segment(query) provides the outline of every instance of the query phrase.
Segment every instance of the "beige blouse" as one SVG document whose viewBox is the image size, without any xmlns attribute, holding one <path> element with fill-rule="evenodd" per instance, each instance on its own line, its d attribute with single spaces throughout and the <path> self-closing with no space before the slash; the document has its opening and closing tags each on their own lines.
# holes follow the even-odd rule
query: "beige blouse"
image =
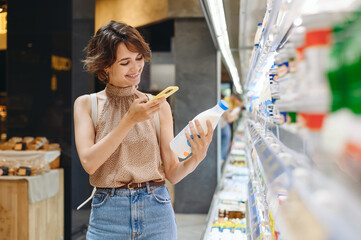
<svg viewBox="0 0 361 240">
<path fill-rule="evenodd" d="M 165 178 L 164 168 L 161 164 L 160 155 L 160 150 L 157 139 L 155 127 L 153 119 L 136 123 L 115 151 L 94 174 L 90 175 L 90 184 L 98 188 L 113 188 L 120 187 L 129 183 L 140 183 L 152 180 L 155 181 L 163 181 Z M 97 122 L 96 129 L 96 137 L 95 142 L 99 141 L 103 138 L 118 124 L 120 120 L 128 110 L 134 99 L 138 98 L 135 87 L 130 87 L 122 88 L 107 83 L 106 91 L 107 99 Z"/>
</svg>

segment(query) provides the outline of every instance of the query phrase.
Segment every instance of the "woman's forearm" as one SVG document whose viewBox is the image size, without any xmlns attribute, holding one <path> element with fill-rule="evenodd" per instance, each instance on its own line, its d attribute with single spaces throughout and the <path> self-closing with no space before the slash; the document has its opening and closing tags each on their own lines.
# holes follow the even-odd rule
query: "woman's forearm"
<svg viewBox="0 0 361 240">
<path fill-rule="evenodd" d="M 182 179 L 195 170 L 198 165 L 199 165 L 200 161 L 198 161 L 191 156 L 191 157 L 184 161 L 180 162 L 179 162 L 173 166 L 173 168 L 166 171 L 166 178 L 173 184 L 175 184 L 182 180 Z"/>
<path fill-rule="evenodd" d="M 80 159 L 83 166 L 86 172 L 91 175 L 110 157 L 119 146 L 135 123 L 129 120 L 127 113 L 120 121 L 118 125 L 108 134 L 104 138 L 87 149 L 82 153 L 79 154 Z"/>
</svg>

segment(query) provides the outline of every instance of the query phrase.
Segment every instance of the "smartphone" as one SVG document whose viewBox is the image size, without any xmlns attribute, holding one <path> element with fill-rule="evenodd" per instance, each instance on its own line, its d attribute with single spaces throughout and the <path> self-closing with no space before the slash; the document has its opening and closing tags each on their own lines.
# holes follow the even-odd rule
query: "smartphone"
<svg viewBox="0 0 361 240">
<path fill-rule="evenodd" d="M 152 101 L 163 97 L 166 98 L 173 94 L 174 93 L 180 88 L 176 86 L 170 86 L 168 87 L 154 97 L 147 102 L 151 102 Z"/>
</svg>

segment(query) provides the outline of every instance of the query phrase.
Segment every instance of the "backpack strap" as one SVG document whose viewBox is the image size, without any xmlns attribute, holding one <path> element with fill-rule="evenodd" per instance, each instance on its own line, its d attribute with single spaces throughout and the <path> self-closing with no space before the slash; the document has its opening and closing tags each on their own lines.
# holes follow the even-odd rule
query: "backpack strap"
<svg viewBox="0 0 361 240">
<path fill-rule="evenodd" d="M 157 111 L 154 115 L 154 117 L 153 117 L 155 125 L 157 138 L 158 142 L 159 145 L 160 143 L 160 125 L 159 114 Z"/>
<path fill-rule="evenodd" d="M 155 127 L 158 143 L 160 146 L 160 125 L 159 114 L 160 113 L 156 112 L 153 117 L 153 122 L 154 120 Z M 146 96 L 147 96 L 149 100 L 153 98 L 154 96 L 151 94 L 146 94 Z"/>
<path fill-rule="evenodd" d="M 95 129 L 97 122 L 97 98 L 96 93 L 92 93 L 91 95 L 90 93 L 91 103 L 91 115 L 94 126 Z"/>
</svg>

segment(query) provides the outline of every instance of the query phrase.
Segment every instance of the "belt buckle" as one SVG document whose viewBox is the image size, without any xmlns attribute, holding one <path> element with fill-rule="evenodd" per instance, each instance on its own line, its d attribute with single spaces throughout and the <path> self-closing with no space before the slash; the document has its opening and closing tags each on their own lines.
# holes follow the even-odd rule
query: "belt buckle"
<svg viewBox="0 0 361 240">
<path fill-rule="evenodd" d="M 127 188 L 130 190 L 134 190 L 135 189 L 129 186 L 132 184 L 131 182 L 127 184 Z"/>
</svg>

